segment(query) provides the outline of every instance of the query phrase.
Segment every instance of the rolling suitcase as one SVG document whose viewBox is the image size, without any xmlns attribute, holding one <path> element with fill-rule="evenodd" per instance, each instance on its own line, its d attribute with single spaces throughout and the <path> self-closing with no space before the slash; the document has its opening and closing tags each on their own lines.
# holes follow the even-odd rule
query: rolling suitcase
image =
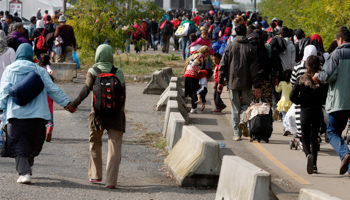
<svg viewBox="0 0 350 200">
<path fill-rule="evenodd" d="M 259 141 L 264 140 L 267 144 L 269 141 L 269 137 L 270 139 L 273 129 L 273 122 L 272 111 L 269 105 L 267 106 L 268 105 L 264 103 L 260 103 L 258 104 L 254 104 L 254 108 L 255 110 L 259 110 L 254 116 L 250 118 L 248 122 L 248 126 L 250 137 L 250 142 L 257 140 Z"/>
</svg>

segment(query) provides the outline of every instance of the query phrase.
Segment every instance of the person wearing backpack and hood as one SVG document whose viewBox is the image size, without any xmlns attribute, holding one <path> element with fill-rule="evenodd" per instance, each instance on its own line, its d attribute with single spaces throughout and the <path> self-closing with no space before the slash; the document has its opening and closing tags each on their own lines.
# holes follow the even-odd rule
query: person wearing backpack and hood
<svg viewBox="0 0 350 200">
<path fill-rule="evenodd" d="M 39 60 L 41 54 L 47 52 L 47 49 L 38 49 L 37 46 L 39 38 L 41 35 L 45 38 L 46 36 L 49 32 L 45 29 L 44 24 L 45 23 L 41 20 L 37 20 L 36 24 L 36 28 L 31 39 L 33 42 L 34 40 L 34 52 L 38 60 Z"/>
<path fill-rule="evenodd" d="M 89 139 L 90 143 L 90 153 L 91 153 L 89 169 L 89 182 L 96 183 L 102 181 L 102 165 L 103 167 L 102 158 L 102 139 L 103 131 L 107 129 L 108 139 L 108 151 L 106 167 L 106 180 L 105 184 L 108 189 L 115 189 L 117 183 L 119 167 L 121 159 L 121 150 L 122 140 L 126 125 L 125 112 L 124 110 L 125 106 L 125 83 L 124 74 L 121 69 L 117 69 L 115 75 L 118 79 L 123 89 L 122 94 L 123 97 L 122 106 L 120 110 L 110 113 L 104 113 L 96 112 L 93 104 L 89 118 L 89 123 L 90 135 Z M 103 73 L 110 73 L 114 67 L 113 64 L 114 61 L 113 56 L 113 50 L 111 46 L 103 44 L 97 48 L 95 56 L 95 64 L 88 71 L 86 78 L 85 84 L 76 99 L 72 101 L 71 106 L 73 108 L 77 108 L 86 97 L 88 96 L 95 86 L 95 81 L 98 75 L 94 68 L 96 67 Z"/>
<path fill-rule="evenodd" d="M 211 35 L 211 40 L 212 44 L 218 41 L 219 37 L 219 32 L 221 31 L 222 25 L 218 19 L 219 18 L 216 18 L 213 24 L 210 26 L 209 31 L 209 35 Z"/>
<path fill-rule="evenodd" d="M 190 39 L 189 41 L 189 35 L 192 33 L 188 33 L 187 36 L 183 36 L 182 39 L 182 54 L 183 60 L 186 60 L 190 55 L 189 49 L 188 48 L 191 43 Z M 197 30 L 196 25 L 191 19 L 191 15 L 186 15 L 186 20 L 182 21 L 180 25 L 181 26 L 186 23 L 189 23 L 190 25 L 194 30 L 193 34 L 194 32 L 195 34 Z"/>
<path fill-rule="evenodd" d="M 70 100 L 57 85 L 53 83 L 49 75 L 44 68 L 37 66 L 33 61 L 33 52 L 32 47 L 28 44 L 21 44 L 18 48 L 16 54 L 16 61 L 7 66 L 2 76 L 0 90 L 0 110 L 4 112 L 7 119 L 3 121 L 7 128 L 6 137 L 4 144 L 5 149 L 1 153 L 1 157 L 8 157 L 15 158 L 16 166 L 16 170 L 20 175 L 16 183 L 27 184 L 31 183 L 32 168 L 34 164 L 34 158 L 40 154 L 45 140 L 45 125 L 51 118 L 47 100 L 47 95 L 49 95 L 56 103 L 72 112 L 76 111 L 70 107 Z M 10 91 L 11 87 L 15 86 L 25 79 L 31 71 L 39 75 L 44 85 L 43 90 L 38 89 L 37 92 L 41 92 L 33 99 L 26 99 L 24 100 L 30 100 L 26 105 L 19 105 L 15 102 L 14 98 L 10 96 Z M 33 85 L 32 81 L 27 81 L 26 87 Z M 23 98 L 27 98 L 25 95 Z"/>
</svg>

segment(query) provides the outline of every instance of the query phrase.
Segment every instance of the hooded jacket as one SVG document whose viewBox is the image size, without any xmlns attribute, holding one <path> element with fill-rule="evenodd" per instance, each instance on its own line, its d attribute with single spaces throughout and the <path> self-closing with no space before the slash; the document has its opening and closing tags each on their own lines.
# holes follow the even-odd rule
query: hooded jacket
<svg viewBox="0 0 350 200">
<path fill-rule="evenodd" d="M 329 83 L 328 93 L 326 103 L 326 109 L 327 113 L 330 113 L 338 111 L 346 110 L 350 110 L 350 81 L 349 77 L 350 71 L 350 43 L 346 43 L 341 45 L 334 50 L 329 58 L 323 66 L 323 71 L 320 72 L 317 77 L 321 82 Z"/>
<path fill-rule="evenodd" d="M 6 67 L 1 80 L 0 93 L 0 110 L 4 110 L 6 114 L 7 119 L 15 118 L 20 119 L 24 119 L 39 118 L 47 120 L 51 120 L 51 116 L 48 105 L 47 95 L 57 103 L 63 107 L 67 106 L 70 100 L 57 85 L 53 83 L 49 75 L 44 68 L 40 67 L 32 61 L 33 56 L 33 52 L 32 47 L 28 44 L 21 44 L 17 50 L 16 55 L 16 61 Z M 35 98 L 30 102 L 24 106 L 20 106 L 13 102 L 12 98 L 9 94 L 9 90 L 12 85 L 14 85 L 24 79 L 30 71 L 36 72 L 41 78 L 45 86 L 42 92 Z"/>
<path fill-rule="evenodd" d="M 233 42 L 228 46 L 226 48 L 223 54 L 219 69 L 219 84 L 224 84 L 224 78 L 227 78 L 228 84 L 229 89 L 234 90 L 246 90 L 251 89 L 253 84 L 255 88 L 260 88 L 260 85 L 258 73 L 257 52 L 249 43 L 247 37 L 243 36 L 236 36 Z"/>
</svg>

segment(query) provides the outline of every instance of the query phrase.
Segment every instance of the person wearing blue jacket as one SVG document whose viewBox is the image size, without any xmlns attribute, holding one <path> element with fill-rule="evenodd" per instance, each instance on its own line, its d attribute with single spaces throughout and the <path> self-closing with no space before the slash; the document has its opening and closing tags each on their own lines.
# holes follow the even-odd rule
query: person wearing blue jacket
<svg viewBox="0 0 350 200">
<path fill-rule="evenodd" d="M 16 169 L 20 176 L 17 181 L 19 183 L 30 183 L 31 181 L 32 167 L 34 163 L 34 157 L 38 156 L 42 148 L 45 138 L 45 123 L 51 119 L 47 98 L 47 94 L 58 104 L 66 108 L 67 110 L 70 109 L 70 100 L 56 84 L 54 84 L 45 69 L 39 66 L 33 62 L 33 52 L 32 47 L 28 44 L 21 44 L 17 50 L 16 55 L 16 61 L 6 67 L 1 80 L 0 93 L 0 110 L 6 115 L 6 119 L 5 123 L 7 128 L 6 139 L 3 150 L 1 152 L 1 156 L 15 158 L 16 164 Z M 10 87 L 15 85 L 21 81 L 32 71 L 38 74 L 44 83 L 44 89 L 32 100 L 28 103 L 22 106 L 16 104 L 10 95 Z M 71 110 L 73 113 L 75 110 Z"/>
</svg>

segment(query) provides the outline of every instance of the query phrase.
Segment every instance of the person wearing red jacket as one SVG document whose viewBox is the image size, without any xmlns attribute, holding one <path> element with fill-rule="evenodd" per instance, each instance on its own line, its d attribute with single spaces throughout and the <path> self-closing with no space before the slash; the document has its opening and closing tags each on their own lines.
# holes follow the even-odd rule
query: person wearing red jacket
<svg viewBox="0 0 350 200">
<path fill-rule="evenodd" d="M 173 49 L 174 48 L 173 50 L 179 51 L 179 39 L 176 35 L 175 37 L 175 32 L 176 32 L 181 23 L 181 21 L 177 18 L 180 16 L 176 15 L 173 21 L 172 21 L 174 33 L 173 35 L 174 41 L 174 45 Z"/>
<path fill-rule="evenodd" d="M 214 72 L 214 95 L 215 109 L 211 111 L 214 113 L 218 113 L 222 111 L 222 110 L 226 108 L 226 106 L 222 100 L 220 96 L 221 96 L 221 92 L 220 94 L 217 89 L 218 85 L 218 80 L 219 64 L 221 60 L 222 56 L 220 53 L 215 53 L 213 56 L 213 60 L 216 66 Z"/>
<path fill-rule="evenodd" d="M 201 16 L 200 18 L 199 13 L 197 10 L 195 13 L 196 16 L 193 18 L 194 23 L 198 26 L 199 26 L 201 21 Z"/>
</svg>

